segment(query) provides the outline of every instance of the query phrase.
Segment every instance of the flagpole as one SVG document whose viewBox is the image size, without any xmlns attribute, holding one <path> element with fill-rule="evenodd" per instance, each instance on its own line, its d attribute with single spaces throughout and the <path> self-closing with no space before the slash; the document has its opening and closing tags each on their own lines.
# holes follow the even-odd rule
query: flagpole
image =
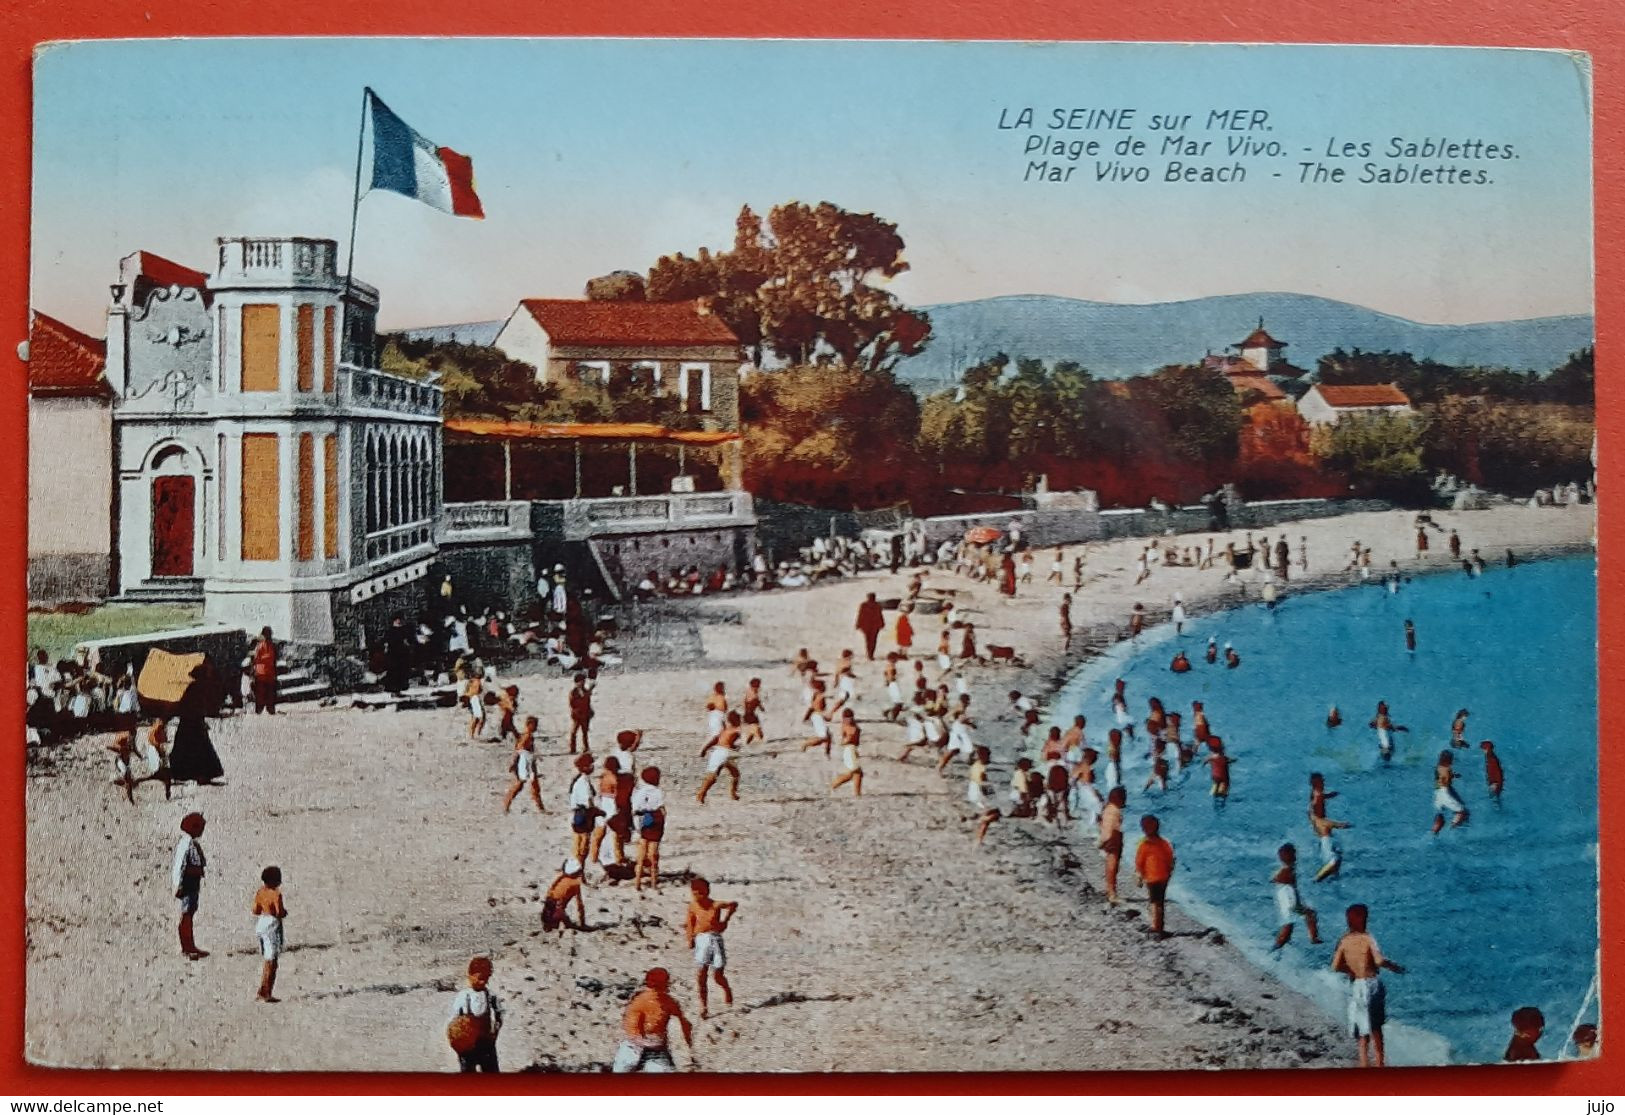
<svg viewBox="0 0 1625 1115">
<path fill-rule="evenodd" d="M 358 137 L 353 200 L 347 262 L 344 284 L 341 290 L 340 340 L 339 357 L 342 364 L 344 353 L 344 343 L 347 333 L 347 320 L 352 278 L 359 203 L 362 195 L 361 184 L 361 174 L 367 114 L 373 92 L 369 87 L 364 87 L 363 99 Z"/>
</svg>

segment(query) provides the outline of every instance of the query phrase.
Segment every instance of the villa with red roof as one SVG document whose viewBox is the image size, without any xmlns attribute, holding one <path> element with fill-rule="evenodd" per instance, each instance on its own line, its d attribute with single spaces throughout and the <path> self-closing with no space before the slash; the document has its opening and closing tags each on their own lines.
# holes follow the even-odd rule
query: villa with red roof
<svg viewBox="0 0 1625 1115">
<path fill-rule="evenodd" d="M 1382 384 L 1336 385 L 1316 384 L 1298 401 L 1298 409 L 1303 418 L 1312 425 L 1334 425 L 1348 417 L 1392 413 L 1412 413 L 1411 401 L 1394 383 Z"/>
<path fill-rule="evenodd" d="M 687 416 L 702 431 L 733 434 L 739 431 L 739 383 L 742 354 L 737 336 L 699 300 L 678 302 L 600 301 L 581 299 L 522 299 L 493 342 L 508 358 L 532 365 L 539 383 L 559 383 L 573 378 L 606 384 L 643 383 L 658 397 L 672 398 L 677 414 Z M 728 446 L 724 485 L 731 490 L 741 486 L 738 443 Z"/>
</svg>

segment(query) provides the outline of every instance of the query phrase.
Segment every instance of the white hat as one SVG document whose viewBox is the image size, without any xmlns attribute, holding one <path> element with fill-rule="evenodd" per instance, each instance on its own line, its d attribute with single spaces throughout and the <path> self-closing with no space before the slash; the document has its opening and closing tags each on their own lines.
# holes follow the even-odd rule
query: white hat
<svg viewBox="0 0 1625 1115">
<path fill-rule="evenodd" d="M 1224 645 L 1224 649 L 1228 650 L 1233 649 L 1231 643 L 1227 641 Z"/>
<path fill-rule="evenodd" d="M 570 875 L 580 873 L 583 869 L 583 863 L 578 859 L 572 857 L 563 862 L 561 869 L 565 875 Z"/>
</svg>

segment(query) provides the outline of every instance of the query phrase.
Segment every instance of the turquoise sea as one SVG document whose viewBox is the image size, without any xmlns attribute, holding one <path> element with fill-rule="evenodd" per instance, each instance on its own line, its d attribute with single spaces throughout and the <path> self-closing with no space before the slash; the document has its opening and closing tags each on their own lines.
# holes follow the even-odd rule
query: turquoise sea
<svg viewBox="0 0 1625 1115">
<path fill-rule="evenodd" d="M 1158 813 L 1179 857 L 1171 895 L 1191 915 L 1216 926 L 1251 958 L 1342 1020 L 1346 981 L 1328 970 L 1347 904 L 1365 902 L 1380 946 L 1409 971 L 1388 975 L 1389 1055 L 1394 1064 L 1472 1063 L 1499 1060 L 1510 1035 L 1509 1016 L 1518 1006 L 1537 1005 L 1548 1019 L 1541 1054 L 1558 1056 L 1592 980 L 1598 951 L 1596 575 L 1592 555 L 1490 569 L 1480 578 L 1441 573 L 1406 582 L 1396 594 L 1377 584 L 1286 597 L 1274 611 L 1257 604 L 1189 621 L 1181 638 L 1167 624 L 1085 666 L 1051 702 L 1048 723 L 1084 713 L 1091 744 L 1103 750 L 1113 679 L 1124 678 L 1139 737 L 1123 750 L 1131 850 L 1142 812 Z M 1234 761 L 1229 802 L 1214 804 L 1206 766 L 1195 765 L 1164 794 L 1140 790 L 1149 771 L 1142 724 L 1152 695 L 1182 715 L 1189 736 L 1192 700 L 1201 700 Z M 1298 846 L 1301 898 L 1320 912 L 1324 945 L 1310 946 L 1301 922 L 1285 951 L 1270 952 L 1277 919 L 1270 880 L 1280 843 Z M 1449 743 L 1451 718 L 1466 707 L 1470 748 L 1455 751 L 1459 791 L 1471 814 L 1467 825 L 1432 836 L 1434 763 Z M 1344 859 L 1340 877 L 1314 883 L 1321 852 L 1307 822 L 1308 775 L 1325 774 L 1332 817 L 1354 824 L 1338 836 Z M 1370 723 L 1378 699 L 1387 701 L 1400 732 L 1392 762 L 1382 762 Z M 1493 739 L 1507 777 L 1502 801 L 1490 801 L 1481 740 Z M 1208 636 L 1234 644 L 1243 662 L 1234 671 L 1202 661 Z M 1167 664 L 1181 646 L 1194 662 L 1191 673 L 1174 675 Z M 1418 649 L 1406 651 L 1404 620 L 1417 625 Z M 1342 727 L 1325 727 L 1333 703 L 1342 711 Z"/>
</svg>

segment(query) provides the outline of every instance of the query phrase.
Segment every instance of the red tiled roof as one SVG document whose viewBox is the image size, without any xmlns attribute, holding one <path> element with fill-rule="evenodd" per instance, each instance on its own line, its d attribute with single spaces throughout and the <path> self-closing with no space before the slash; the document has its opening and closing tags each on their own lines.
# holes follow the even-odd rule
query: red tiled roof
<svg viewBox="0 0 1625 1115">
<path fill-rule="evenodd" d="M 447 418 L 444 424 L 446 433 L 511 440 L 575 440 L 665 442 L 704 445 L 714 445 L 741 440 L 741 434 L 722 431 L 683 431 L 646 423 L 531 423 L 493 419 L 465 418 Z"/>
<path fill-rule="evenodd" d="M 640 345 L 738 345 L 737 336 L 713 314 L 702 313 L 698 302 L 625 302 L 555 299 L 524 299 L 521 303 L 555 343 L 569 345 L 635 346 Z"/>
<path fill-rule="evenodd" d="M 204 273 L 184 266 L 168 259 L 146 251 L 137 251 L 127 258 L 133 262 L 134 272 L 130 278 L 144 277 L 156 285 L 164 287 L 177 286 L 204 289 L 208 276 Z"/>
<path fill-rule="evenodd" d="M 1254 393 L 1262 395 L 1266 400 L 1277 401 L 1287 397 L 1284 391 L 1265 376 L 1256 374 L 1246 375 L 1230 373 L 1229 378 L 1233 390 L 1239 395 Z"/>
<path fill-rule="evenodd" d="M 1393 384 L 1353 385 L 1317 385 L 1316 389 L 1324 401 L 1332 407 L 1346 408 L 1410 406 L 1410 399 Z"/>
<path fill-rule="evenodd" d="M 1261 325 L 1235 347 L 1242 348 L 1267 347 L 1286 347 L 1286 342 L 1279 341 L 1270 336 Z"/>
<path fill-rule="evenodd" d="M 1203 361 L 1203 367 L 1218 371 L 1227 376 L 1250 378 L 1258 377 L 1264 374 L 1263 370 L 1249 360 L 1239 355 L 1223 354 L 1225 355 L 1207 355 Z"/>
<path fill-rule="evenodd" d="M 105 341 L 91 337 L 45 314 L 35 311 L 32 316 L 28 348 L 28 380 L 30 395 L 66 397 L 111 397 L 112 393 L 103 375 L 105 364 Z"/>
</svg>

